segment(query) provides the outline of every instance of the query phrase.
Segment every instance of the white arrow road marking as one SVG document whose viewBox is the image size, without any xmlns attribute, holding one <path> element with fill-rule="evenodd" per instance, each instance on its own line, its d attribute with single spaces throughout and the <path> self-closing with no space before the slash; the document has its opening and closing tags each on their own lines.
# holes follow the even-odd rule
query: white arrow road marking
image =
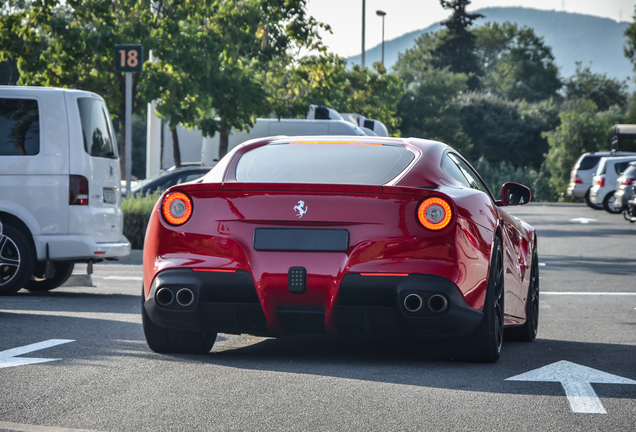
<svg viewBox="0 0 636 432">
<path fill-rule="evenodd" d="M 572 410 L 576 413 L 603 414 L 607 413 L 597 395 L 590 383 L 616 384 L 636 384 L 636 381 L 566 361 L 560 361 L 538 369 L 505 379 L 511 381 L 527 381 L 560 382 L 564 389 Z"/>
<path fill-rule="evenodd" d="M 597 219 L 592 219 L 580 217 L 578 218 L 576 218 L 570 219 L 570 222 L 577 222 L 583 224 L 588 224 L 591 222 L 597 222 Z"/>
<path fill-rule="evenodd" d="M 75 341 L 73 340 L 50 339 L 52 340 L 49 340 L 3 351 L 0 351 L 0 368 L 12 367 L 17 366 L 47 362 L 60 360 L 62 359 L 36 358 L 15 358 L 17 356 L 59 345 Z"/>
</svg>

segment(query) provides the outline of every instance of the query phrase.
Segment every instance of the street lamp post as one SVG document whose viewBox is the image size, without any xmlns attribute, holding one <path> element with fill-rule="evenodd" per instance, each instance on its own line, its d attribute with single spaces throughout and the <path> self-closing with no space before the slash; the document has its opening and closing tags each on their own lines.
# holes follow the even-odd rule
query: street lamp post
<svg viewBox="0 0 636 432">
<path fill-rule="evenodd" d="M 384 19 L 387 13 L 381 10 L 377 10 L 375 15 L 382 17 L 382 50 L 381 63 L 383 67 L 384 65 Z"/>
<path fill-rule="evenodd" d="M 362 45 L 361 62 L 363 68 L 365 65 L 365 12 L 366 0 L 362 0 Z"/>
</svg>

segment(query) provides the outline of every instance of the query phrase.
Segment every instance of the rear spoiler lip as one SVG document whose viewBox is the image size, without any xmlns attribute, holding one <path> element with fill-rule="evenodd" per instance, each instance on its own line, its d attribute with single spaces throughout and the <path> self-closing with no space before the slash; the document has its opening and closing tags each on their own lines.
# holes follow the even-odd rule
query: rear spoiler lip
<svg viewBox="0 0 636 432">
<path fill-rule="evenodd" d="M 412 187 L 398 186 L 372 185 L 332 184 L 310 184 L 288 183 L 250 183 L 229 182 L 225 183 L 199 183 L 176 185 L 169 189 L 169 193 L 178 190 L 189 193 L 227 191 L 227 192 L 240 191 L 302 192 L 311 193 L 342 193 L 365 194 L 383 194 L 402 195 L 425 196 L 434 191 L 439 191 L 439 187 L 435 186 Z"/>
</svg>

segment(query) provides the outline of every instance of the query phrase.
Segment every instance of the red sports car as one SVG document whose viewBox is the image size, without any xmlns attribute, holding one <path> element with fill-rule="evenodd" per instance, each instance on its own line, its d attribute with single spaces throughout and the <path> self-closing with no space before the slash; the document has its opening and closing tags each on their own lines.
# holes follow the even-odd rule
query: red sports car
<svg viewBox="0 0 636 432">
<path fill-rule="evenodd" d="M 496 199 L 478 174 L 462 156 L 445 144 L 428 140 L 369 137 L 274 137 L 250 141 L 235 148 L 201 179 L 169 188 L 158 202 L 149 221 L 143 255 L 143 327 L 148 346 L 156 352 L 204 353 L 211 350 L 218 332 L 267 336 L 327 334 L 359 338 L 452 338 L 466 361 L 493 362 L 499 358 L 504 334 L 510 339 L 532 341 L 538 332 L 539 286 L 536 232 L 534 228 L 507 213 L 502 207 L 529 203 L 530 189 L 515 183 L 505 183 Z"/>
</svg>

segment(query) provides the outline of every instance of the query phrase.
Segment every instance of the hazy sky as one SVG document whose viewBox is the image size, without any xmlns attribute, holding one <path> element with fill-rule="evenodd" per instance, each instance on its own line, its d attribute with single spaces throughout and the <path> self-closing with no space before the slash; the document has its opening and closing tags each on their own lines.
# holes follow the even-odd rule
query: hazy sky
<svg viewBox="0 0 636 432">
<path fill-rule="evenodd" d="M 425 28 L 434 23 L 446 19 L 451 12 L 442 8 L 438 0 L 366 0 L 366 25 L 365 46 L 367 50 L 372 47 L 381 43 L 382 37 L 382 18 L 376 15 L 376 10 L 380 9 L 386 12 L 385 21 L 385 40 L 390 40 L 412 31 Z M 333 35 L 323 34 L 323 40 L 332 52 L 345 57 L 361 54 L 362 4 L 363 0 L 308 0 L 308 12 L 319 21 L 329 24 L 332 28 Z M 636 0 L 472 0 L 469 11 L 489 7 L 512 7 L 516 6 L 539 9 L 572 12 L 609 18 L 618 21 L 632 21 Z"/>
</svg>

